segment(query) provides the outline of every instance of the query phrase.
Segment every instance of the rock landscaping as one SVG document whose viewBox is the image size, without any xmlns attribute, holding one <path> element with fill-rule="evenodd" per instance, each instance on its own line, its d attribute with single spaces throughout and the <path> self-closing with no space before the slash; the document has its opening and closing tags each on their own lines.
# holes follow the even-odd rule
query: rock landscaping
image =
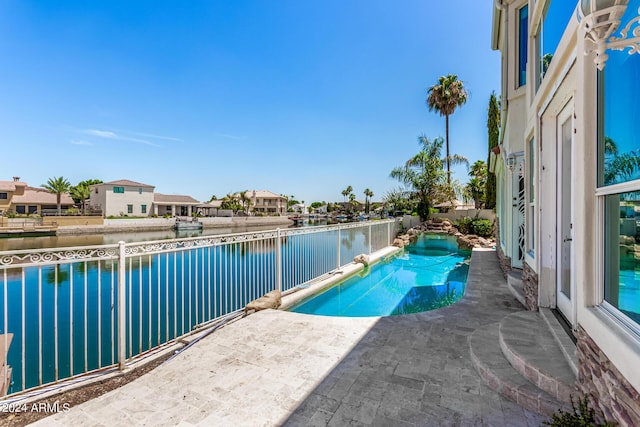
<svg viewBox="0 0 640 427">
<path fill-rule="evenodd" d="M 491 248 L 495 247 L 495 239 L 482 237 L 472 234 L 463 234 L 447 219 L 434 218 L 426 221 L 419 225 L 409 229 L 406 233 L 400 235 L 394 240 L 393 245 L 397 247 L 402 248 L 412 242 L 416 241 L 418 236 L 425 233 L 438 233 L 452 235 L 457 237 L 457 243 L 461 249 L 470 250 L 474 248 Z"/>
</svg>

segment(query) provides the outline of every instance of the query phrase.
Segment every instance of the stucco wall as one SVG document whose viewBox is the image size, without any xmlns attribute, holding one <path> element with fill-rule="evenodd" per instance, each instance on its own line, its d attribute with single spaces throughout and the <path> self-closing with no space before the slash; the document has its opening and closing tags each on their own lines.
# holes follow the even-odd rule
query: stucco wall
<svg viewBox="0 0 640 427">
<path fill-rule="evenodd" d="M 88 226 L 103 225 L 103 218 L 100 216 L 46 216 L 45 219 L 45 224 L 51 221 L 55 222 L 59 226 Z"/>
<path fill-rule="evenodd" d="M 149 187 L 127 186 L 108 184 L 93 186 L 89 203 L 93 206 L 101 206 L 105 217 L 112 216 L 148 216 L 153 213 L 154 187 Z M 124 187 L 124 193 L 114 193 L 114 187 Z M 128 209 L 129 204 L 133 206 L 133 211 L 129 214 Z M 146 213 L 142 213 L 142 205 L 146 205 Z M 97 188 L 98 193 L 94 192 Z"/>
</svg>

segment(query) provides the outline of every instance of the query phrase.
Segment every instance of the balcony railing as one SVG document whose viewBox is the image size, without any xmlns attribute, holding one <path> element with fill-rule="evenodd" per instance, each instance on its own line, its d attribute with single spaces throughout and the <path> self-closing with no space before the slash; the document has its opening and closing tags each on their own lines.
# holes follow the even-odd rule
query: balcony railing
<svg viewBox="0 0 640 427">
<path fill-rule="evenodd" d="M 123 368 L 142 355 L 168 345 L 212 322 L 241 311 L 247 303 L 276 288 L 286 292 L 331 272 L 350 262 L 360 253 L 371 253 L 390 245 L 397 232 L 398 222 L 386 220 L 328 226 L 299 228 L 159 241 L 70 248 L 0 252 L 0 335 L 14 334 L 7 359 L 13 371 L 10 395 L 108 368 Z"/>
</svg>

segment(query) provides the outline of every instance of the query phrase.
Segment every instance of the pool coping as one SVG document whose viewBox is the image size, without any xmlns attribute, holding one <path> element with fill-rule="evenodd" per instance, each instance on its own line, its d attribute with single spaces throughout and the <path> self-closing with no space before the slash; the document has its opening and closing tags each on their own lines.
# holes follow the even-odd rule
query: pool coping
<svg viewBox="0 0 640 427">
<path fill-rule="evenodd" d="M 322 276 L 318 281 L 311 283 L 308 287 L 302 288 L 294 288 L 286 293 L 282 297 L 282 302 L 279 310 L 287 311 L 302 301 L 360 272 L 365 268 L 364 264 L 352 262 Z M 397 254 L 405 250 L 394 246 L 388 246 L 369 255 L 369 265 L 375 264 L 383 259 Z"/>
</svg>

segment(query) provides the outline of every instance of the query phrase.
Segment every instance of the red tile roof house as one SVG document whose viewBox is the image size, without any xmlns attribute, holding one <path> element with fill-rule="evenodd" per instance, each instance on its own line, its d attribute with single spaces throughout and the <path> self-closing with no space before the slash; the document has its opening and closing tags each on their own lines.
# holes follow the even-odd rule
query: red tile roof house
<svg viewBox="0 0 640 427">
<path fill-rule="evenodd" d="M 14 177 L 14 181 L 0 181 L 0 215 L 11 209 L 11 206 L 14 195 L 22 195 L 27 186 L 26 182 L 20 182 L 18 177 Z"/>
<path fill-rule="evenodd" d="M 57 213 L 57 199 L 56 195 L 43 188 L 35 187 L 30 187 L 24 182 L 20 182 L 18 177 L 15 177 L 13 181 L 0 181 L 0 214 L 6 215 L 9 211 L 19 214 L 34 214 L 41 215 L 45 212 L 49 211 L 53 214 Z M 64 193 L 61 197 L 61 206 L 64 211 L 74 206 L 74 202 L 68 193 Z"/>
</svg>

